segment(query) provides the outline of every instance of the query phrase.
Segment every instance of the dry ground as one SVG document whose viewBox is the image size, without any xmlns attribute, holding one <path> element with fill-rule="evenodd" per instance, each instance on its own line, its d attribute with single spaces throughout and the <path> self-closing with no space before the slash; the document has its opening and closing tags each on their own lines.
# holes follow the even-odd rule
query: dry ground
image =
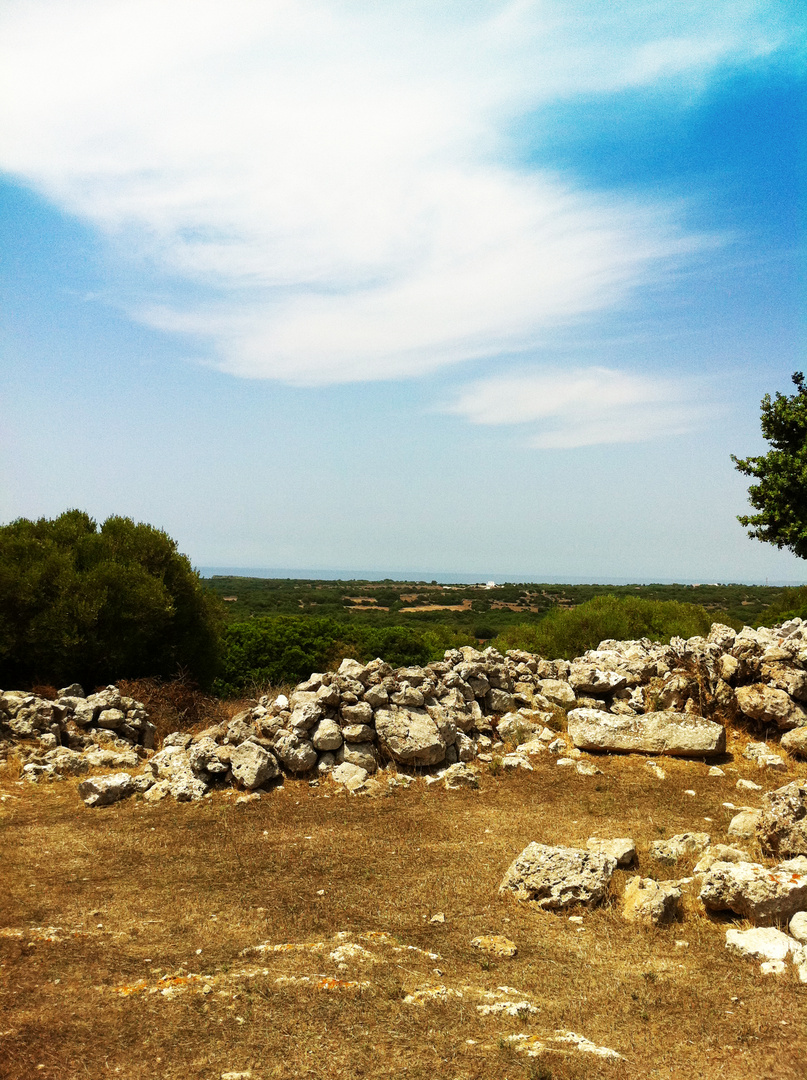
<svg viewBox="0 0 807 1080">
<path fill-rule="evenodd" d="M 756 963 L 730 957 L 724 946 L 725 923 L 705 917 L 690 900 L 683 923 L 650 931 L 623 923 L 618 900 L 626 874 L 615 874 L 612 904 L 581 912 L 582 926 L 561 915 L 537 913 L 496 891 L 508 864 L 530 840 L 584 846 L 588 835 L 633 836 L 639 844 L 641 872 L 661 878 L 684 875 L 694 860 L 670 870 L 648 859 L 648 842 L 686 830 L 705 830 L 722 842 L 731 813 L 722 803 L 758 805 L 761 793 L 735 791 L 738 774 L 775 788 L 797 774 L 763 774 L 744 762 L 727 762 L 725 778 L 708 778 L 705 763 L 665 761 L 666 781 L 650 776 L 642 758 L 599 758 L 604 775 L 585 777 L 537 759 L 533 774 L 484 775 L 480 792 L 446 792 L 423 781 L 375 799 L 342 795 L 329 781 L 316 788 L 297 780 L 245 806 L 220 793 L 198 804 L 125 802 L 97 811 L 82 806 L 73 780 L 37 787 L 0 777 L 0 1017 L 0 1077 L 10 1080 L 92 1077 L 220 1080 L 222 1073 L 251 1071 L 253 1080 L 276 1078 L 544 1078 L 702 1078 L 802 1080 L 807 1074 L 807 989 L 792 975 L 762 976 Z M 559 1029 L 570 1030 L 624 1056 L 613 1062 L 559 1043 L 538 1058 L 515 1052 L 507 1035 L 550 1037 Z M 516 989 L 539 1009 L 527 1019 L 480 1015 L 483 991 L 506 1001 L 502 986 Z M 473 936 L 503 932 L 519 945 L 514 960 L 490 960 L 469 946 Z M 347 961 L 343 970 L 330 956 L 340 932 L 372 954 L 374 962 Z M 432 985 L 463 993 L 418 1005 L 405 1003 L 406 994 Z M 266 942 L 309 948 L 241 953 Z M 441 911 L 446 923 L 428 922 Z"/>
</svg>

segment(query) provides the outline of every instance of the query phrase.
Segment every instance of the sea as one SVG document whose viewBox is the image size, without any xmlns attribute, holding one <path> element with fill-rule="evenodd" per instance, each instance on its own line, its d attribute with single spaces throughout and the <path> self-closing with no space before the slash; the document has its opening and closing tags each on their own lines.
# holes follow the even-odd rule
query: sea
<svg viewBox="0 0 807 1080">
<path fill-rule="evenodd" d="M 743 578 L 733 581 L 712 581 L 705 579 L 630 577 L 614 575 L 560 576 L 531 573 L 515 576 L 511 572 L 501 573 L 490 572 L 474 573 L 463 571 L 444 573 L 419 570 L 370 570 L 350 568 L 296 568 L 205 566 L 196 568 L 204 579 L 216 576 L 329 581 L 387 581 L 445 585 L 506 584 L 534 583 L 580 585 L 704 585 L 761 585 L 794 587 L 803 585 L 805 581 Z"/>
</svg>

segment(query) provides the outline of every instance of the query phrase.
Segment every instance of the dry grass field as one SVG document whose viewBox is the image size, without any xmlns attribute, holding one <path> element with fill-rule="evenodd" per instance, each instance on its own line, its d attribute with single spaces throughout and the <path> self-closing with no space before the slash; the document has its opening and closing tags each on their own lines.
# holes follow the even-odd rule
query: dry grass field
<svg viewBox="0 0 807 1080">
<path fill-rule="evenodd" d="M 648 860 L 649 841 L 687 830 L 704 830 L 723 843 L 731 813 L 722 803 L 758 805 L 760 792 L 734 790 L 741 774 L 774 788 L 798 774 L 763 774 L 746 763 L 727 761 L 725 777 L 708 777 L 705 763 L 664 760 L 667 780 L 653 778 L 640 757 L 598 759 L 604 775 L 585 777 L 538 758 L 533 773 L 482 776 L 481 791 L 448 792 L 423 780 L 379 798 L 347 796 L 326 780 L 314 789 L 300 779 L 247 804 L 235 805 L 236 794 L 217 793 L 197 804 L 123 802 L 102 810 L 84 808 L 71 781 L 34 787 L 0 775 L 0 1076 L 6 1080 L 88 1078 L 217 1080 L 227 1072 L 269 1078 L 404 1078 L 408 1080 L 701 1078 L 802 1080 L 807 1074 L 807 989 L 793 975 L 763 976 L 757 963 L 731 957 L 724 947 L 726 923 L 700 914 L 693 898 L 681 923 L 650 931 L 622 921 L 619 900 L 626 872 L 616 871 L 610 905 L 577 911 L 583 922 L 530 909 L 496 892 L 505 869 L 530 840 L 584 847 L 588 835 L 635 837 L 641 873 L 664 879 L 689 873 L 695 858 L 670 869 Z M 469 946 L 472 937 L 503 932 L 519 946 L 515 959 L 492 959 Z M 480 1013 L 479 1005 L 527 999 L 537 1011 L 525 1017 Z M 556 1033 L 573 1032 L 622 1056 L 614 1060 L 577 1049 Z M 417 1004 L 404 1000 L 417 990 L 440 988 Z"/>
</svg>

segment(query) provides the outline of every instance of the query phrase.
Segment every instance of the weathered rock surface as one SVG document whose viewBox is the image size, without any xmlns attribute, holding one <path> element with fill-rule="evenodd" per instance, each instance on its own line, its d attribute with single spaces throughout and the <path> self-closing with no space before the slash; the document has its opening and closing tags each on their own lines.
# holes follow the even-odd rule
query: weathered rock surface
<svg viewBox="0 0 807 1080">
<path fill-rule="evenodd" d="M 134 793 L 135 787 L 131 774 L 121 772 L 109 775 L 90 777 L 80 783 L 78 789 L 80 795 L 86 805 L 92 807 L 100 807 L 110 805 L 123 799 Z"/>
<path fill-rule="evenodd" d="M 617 866 L 625 868 L 633 864 L 636 859 L 636 846 L 634 840 L 630 838 L 612 838 L 608 839 L 596 837 L 589 837 L 585 845 L 589 851 L 610 856 L 616 860 Z"/>
<path fill-rule="evenodd" d="M 807 724 L 807 711 L 793 701 L 785 690 L 762 684 L 755 684 L 750 686 L 741 687 L 736 690 L 736 697 L 739 708 L 748 717 L 766 724 L 774 724 L 782 730 L 795 728 Z"/>
<path fill-rule="evenodd" d="M 671 864 L 676 862 L 689 854 L 702 852 L 710 845 L 710 834 L 695 832 L 676 835 L 666 840 L 654 841 L 650 843 L 648 853 L 650 857 L 658 861 Z"/>
<path fill-rule="evenodd" d="M 674 882 L 661 882 L 637 876 L 631 878 L 626 885 L 623 909 L 623 918 L 628 921 L 641 923 L 647 925 L 660 925 L 674 921 L 680 915 L 680 903 L 682 896 L 682 889 Z"/>
<path fill-rule="evenodd" d="M 381 747 L 394 761 L 406 764 L 427 766 L 437 764 L 444 760 L 446 755 L 446 744 L 435 722 L 424 709 L 399 708 L 397 709 L 380 709 L 376 714 L 376 729 Z"/>
<path fill-rule="evenodd" d="M 755 837 L 757 828 L 761 815 L 761 811 L 753 810 L 743 810 L 732 817 L 727 829 L 728 836 L 740 839 L 749 839 Z"/>
<path fill-rule="evenodd" d="M 446 789 L 453 790 L 465 787 L 466 788 L 477 789 L 479 785 L 478 775 L 475 770 L 461 762 L 457 762 L 446 769 L 443 775 L 443 781 Z"/>
<path fill-rule="evenodd" d="M 280 775 L 280 769 L 277 759 L 265 748 L 252 742 L 247 741 L 232 749 L 230 761 L 233 777 L 246 788 L 252 790 L 275 778 Z"/>
<path fill-rule="evenodd" d="M 489 955 L 499 958 L 511 958 L 517 955 L 517 948 L 516 944 L 506 937 L 502 935 L 483 935 L 472 939 L 471 946 Z"/>
<path fill-rule="evenodd" d="M 779 870 L 769 870 L 759 864 L 749 863 L 718 863 L 712 865 L 704 876 L 699 896 L 708 911 L 732 911 L 747 918 L 755 924 L 764 925 L 780 920 L 790 919 L 795 913 L 807 908 L 807 876 Z"/>
<path fill-rule="evenodd" d="M 807 909 L 795 913 L 790 921 L 789 926 L 790 935 L 801 943 L 807 943 Z"/>
<path fill-rule="evenodd" d="M 616 867 L 616 860 L 608 855 L 569 848 L 549 846 L 534 842 L 526 847 L 509 867 L 500 886 L 499 893 L 513 892 L 518 900 L 534 903 L 537 907 L 548 910 L 561 910 L 581 904 L 597 904 L 605 898 L 611 878 Z"/>
<path fill-rule="evenodd" d="M 757 823 L 757 834 L 763 853 L 773 857 L 784 858 L 807 854 L 807 778 L 786 785 L 764 796 L 761 815 Z"/>
<path fill-rule="evenodd" d="M 726 744 L 725 730 L 720 724 L 695 715 L 670 712 L 655 712 L 634 716 L 615 715 L 591 709 L 575 709 L 568 713 L 568 732 L 574 743 L 580 750 L 635 752 L 681 756 L 711 756 L 724 753 Z"/>
<path fill-rule="evenodd" d="M 788 752 L 798 757 L 807 758 L 807 726 L 803 726 L 787 732 L 782 736 L 781 743 L 782 748 Z"/>
<path fill-rule="evenodd" d="M 788 959 L 799 945 L 795 940 L 776 928 L 769 927 L 765 928 L 754 928 L 744 931 L 730 927 L 726 932 L 726 948 L 737 955 L 757 960 L 780 961 Z"/>
</svg>

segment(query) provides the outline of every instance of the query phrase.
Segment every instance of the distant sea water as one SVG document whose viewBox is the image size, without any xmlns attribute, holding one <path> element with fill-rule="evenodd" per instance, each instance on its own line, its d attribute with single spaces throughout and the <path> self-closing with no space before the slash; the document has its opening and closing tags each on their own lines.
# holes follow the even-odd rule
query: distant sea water
<svg viewBox="0 0 807 1080">
<path fill-rule="evenodd" d="M 602 575 L 580 576 L 563 576 L 532 574 L 514 575 L 510 573 L 475 573 L 461 572 L 442 573 L 417 570 L 361 570 L 346 568 L 327 569 L 319 568 L 286 568 L 203 566 L 197 568 L 202 577 L 226 576 L 277 579 L 344 581 L 382 581 L 387 580 L 405 582 L 472 585 L 493 582 L 497 584 L 522 583 L 585 585 L 661 585 L 740 584 L 744 585 L 797 586 L 803 585 L 804 581 L 747 579 L 715 581 L 707 579 L 628 577 Z"/>
</svg>

